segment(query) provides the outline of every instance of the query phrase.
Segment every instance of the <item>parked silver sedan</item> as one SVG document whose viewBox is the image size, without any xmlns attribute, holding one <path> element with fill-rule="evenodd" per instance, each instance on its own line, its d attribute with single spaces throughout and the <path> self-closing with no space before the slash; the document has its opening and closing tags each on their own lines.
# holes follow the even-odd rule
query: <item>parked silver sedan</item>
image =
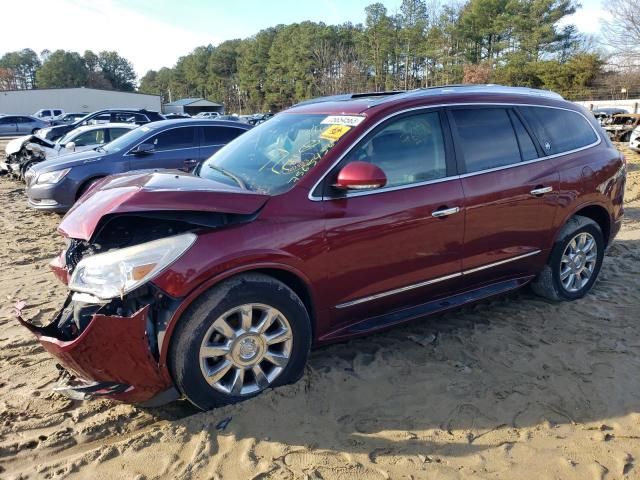
<svg viewBox="0 0 640 480">
<path fill-rule="evenodd" d="M 0 136 L 15 136 L 35 133 L 36 131 L 49 125 L 48 123 L 31 116 L 13 115 L 0 116 Z"/>
</svg>

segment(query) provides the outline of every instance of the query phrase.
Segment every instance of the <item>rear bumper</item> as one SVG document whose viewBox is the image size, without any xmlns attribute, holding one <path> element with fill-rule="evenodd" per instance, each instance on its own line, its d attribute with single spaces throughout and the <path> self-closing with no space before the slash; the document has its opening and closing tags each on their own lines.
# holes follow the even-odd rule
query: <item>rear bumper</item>
<svg viewBox="0 0 640 480">
<path fill-rule="evenodd" d="M 35 335 L 45 350 L 55 357 L 64 368 L 70 372 L 72 378 L 62 375 L 65 381 L 57 390 L 73 398 L 105 397 L 124 402 L 153 404 L 155 398 L 161 397 L 170 401 L 177 397 L 172 383 L 160 370 L 157 362 L 151 354 L 146 328 L 150 306 L 145 306 L 129 317 L 111 316 L 95 313 L 86 328 L 73 340 L 62 340 L 56 337 L 59 332 L 57 325 L 62 312 L 58 313 L 52 323 L 44 327 L 35 326 L 24 320 L 18 310 L 17 315 L 19 321 Z"/>
</svg>

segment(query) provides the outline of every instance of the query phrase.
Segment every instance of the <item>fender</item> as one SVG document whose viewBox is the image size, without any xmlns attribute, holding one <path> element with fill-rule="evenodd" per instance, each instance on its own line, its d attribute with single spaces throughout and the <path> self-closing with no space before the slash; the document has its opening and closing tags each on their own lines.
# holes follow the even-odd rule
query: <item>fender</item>
<svg viewBox="0 0 640 480">
<path fill-rule="evenodd" d="M 172 334 L 175 327 L 179 321 L 182 315 L 187 309 L 202 293 L 228 278 L 243 273 L 263 269 L 276 269 L 286 271 L 298 277 L 305 285 L 311 297 L 311 306 L 312 308 L 311 317 L 316 318 L 316 294 L 308 277 L 299 270 L 287 264 L 270 262 L 261 262 L 241 266 L 224 271 L 214 276 L 202 283 L 194 289 L 183 299 L 171 318 L 167 325 L 159 354 L 159 367 L 166 378 L 171 379 L 167 366 L 167 357 Z"/>
<path fill-rule="evenodd" d="M 569 212 L 563 217 L 559 219 L 554 237 L 552 247 L 557 240 L 561 230 L 568 220 L 578 212 L 583 209 L 592 206 L 601 208 L 607 215 L 609 223 L 609 229 L 611 232 L 611 227 L 614 221 L 609 212 L 611 208 L 607 208 L 607 202 L 599 201 L 587 201 L 582 203 L 574 205 L 568 210 L 565 211 Z M 611 238 L 607 239 L 607 244 L 611 239 Z"/>
</svg>

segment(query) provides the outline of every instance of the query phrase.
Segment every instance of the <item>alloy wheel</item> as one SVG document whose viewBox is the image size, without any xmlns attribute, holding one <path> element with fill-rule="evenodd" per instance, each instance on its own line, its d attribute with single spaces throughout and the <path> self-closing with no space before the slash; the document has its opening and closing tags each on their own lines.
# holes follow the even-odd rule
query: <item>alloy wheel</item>
<svg viewBox="0 0 640 480">
<path fill-rule="evenodd" d="M 199 353 L 200 367 L 206 381 L 216 390 L 229 395 L 240 396 L 253 394 L 270 386 L 285 368 L 290 359 L 293 342 L 291 325 L 285 316 L 277 309 L 265 304 L 251 303 L 234 307 L 218 317 L 211 325 L 204 336 Z"/>
<path fill-rule="evenodd" d="M 560 261 L 560 280 L 564 289 L 569 292 L 576 293 L 586 286 L 593 275 L 596 268 L 598 253 L 598 247 L 595 239 L 589 232 L 581 232 L 574 236 L 565 248 Z"/>
</svg>

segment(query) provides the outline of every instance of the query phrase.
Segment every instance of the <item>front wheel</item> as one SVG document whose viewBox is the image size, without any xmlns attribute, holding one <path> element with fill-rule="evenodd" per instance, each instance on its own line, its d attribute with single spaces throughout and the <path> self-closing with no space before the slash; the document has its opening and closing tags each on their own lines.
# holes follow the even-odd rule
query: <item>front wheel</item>
<svg viewBox="0 0 640 480">
<path fill-rule="evenodd" d="M 548 262 L 544 269 L 532 283 L 532 289 L 539 295 L 554 301 L 579 299 L 583 297 L 591 288 L 595 282 L 600 270 L 604 255 L 605 244 L 602 232 L 598 224 L 589 218 L 574 215 L 567 223 L 560 232 L 558 239 L 554 245 Z"/>
<path fill-rule="evenodd" d="M 168 362 L 171 373 L 178 389 L 195 405 L 204 410 L 241 401 L 251 397 L 269 388 L 297 381 L 303 373 L 311 343 L 311 327 L 308 313 L 302 301 L 289 287 L 273 278 L 262 274 L 243 274 L 223 282 L 202 295 L 186 312 L 172 336 Z"/>
</svg>

